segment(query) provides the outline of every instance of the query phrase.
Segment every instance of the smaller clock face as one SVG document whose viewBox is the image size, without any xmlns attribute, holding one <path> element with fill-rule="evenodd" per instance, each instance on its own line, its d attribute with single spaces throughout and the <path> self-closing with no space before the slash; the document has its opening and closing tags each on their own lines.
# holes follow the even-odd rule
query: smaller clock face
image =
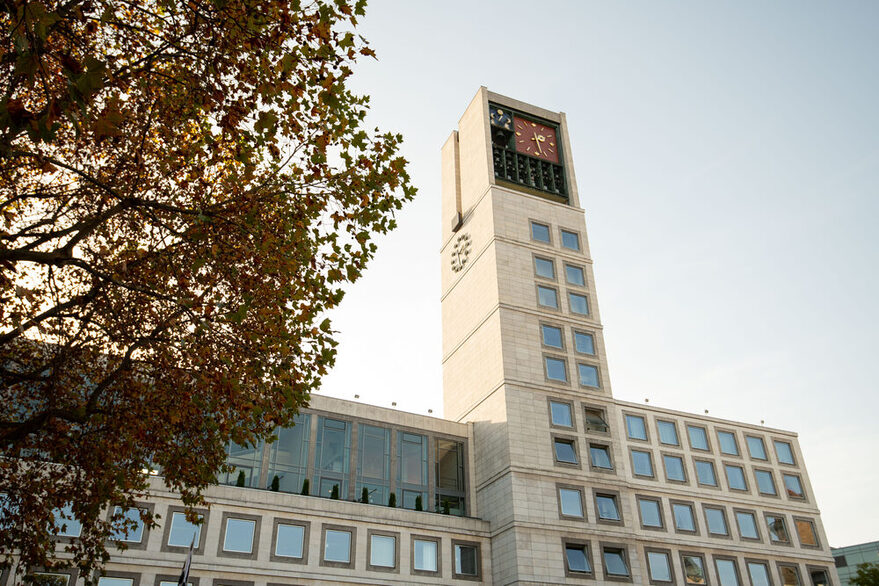
<svg viewBox="0 0 879 586">
<path fill-rule="evenodd" d="M 492 125 L 508 130 L 512 130 L 513 126 L 512 118 L 510 113 L 496 106 L 492 106 L 490 109 L 490 119 Z"/>
<path fill-rule="evenodd" d="M 515 133 L 516 150 L 521 153 L 558 164 L 558 150 L 556 133 L 555 129 L 539 123 L 517 117 L 513 117 Z"/>
</svg>

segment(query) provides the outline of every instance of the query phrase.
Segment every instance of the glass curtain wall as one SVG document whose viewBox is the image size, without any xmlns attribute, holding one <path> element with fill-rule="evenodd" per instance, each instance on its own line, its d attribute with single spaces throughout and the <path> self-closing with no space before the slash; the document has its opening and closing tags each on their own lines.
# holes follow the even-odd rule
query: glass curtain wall
<svg viewBox="0 0 879 586">
<path fill-rule="evenodd" d="M 306 414 L 295 415 L 293 427 L 276 429 L 277 439 L 271 446 L 267 481 L 270 485 L 275 475 L 279 477 L 279 490 L 283 492 L 301 493 L 303 482 L 307 475 L 310 431 L 310 416 Z"/>
<path fill-rule="evenodd" d="M 389 429 L 360 423 L 358 433 L 358 461 L 355 497 L 360 500 L 364 488 L 368 489 L 368 503 L 387 505 L 390 491 L 390 450 L 391 434 Z"/>
<path fill-rule="evenodd" d="M 438 438 L 435 442 L 436 489 L 435 510 L 441 512 L 448 506 L 449 513 L 461 516 L 466 515 L 465 498 L 464 469 L 464 445 L 460 442 Z"/>
<path fill-rule="evenodd" d="M 343 500 L 348 500 L 348 477 L 350 468 L 351 426 L 349 422 L 319 416 L 318 423 L 315 463 L 315 480 L 313 494 L 324 497 L 331 497 L 334 484 L 338 486 L 339 498 Z"/>
<path fill-rule="evenodd" d="M 240 473 L 244 473 L 244 486 L 249 487 L 266 488 L 258 486 L 261 471 L 264 442 L 260 441 L 257 445 L 253 446 L 240 445 L 234 442 L 229 442 L 226 447 L 226 463 L 234 467 L 231 471 L 220 473 L 218 479 L 219 484 L 238 485 Z"/>
<path fill-rule="evenodd" d="M 422 506 L 426 508 L 427 500 L 428 476 L 427 472 L 428 438 L 417 434 L 398 432 L 398 468 L 397 483 L 398 489 L 401 493 L 403 508 L 416 509 L 416 500 L 420 495 L 422 502 Z"/>
</svg>

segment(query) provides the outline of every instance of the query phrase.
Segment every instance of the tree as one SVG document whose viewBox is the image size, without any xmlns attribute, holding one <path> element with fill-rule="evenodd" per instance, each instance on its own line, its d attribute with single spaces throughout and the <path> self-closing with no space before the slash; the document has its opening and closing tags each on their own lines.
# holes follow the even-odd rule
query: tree
<svg viewBox="0 0 879 586">
<path fill-rule="evenodd" d="M 330 499 L 337 500 L 340 498 L 339 484 L 334 484 L 331 490 Z"/>
<path fill-rule="evenodd" d="M 271 482 L 270 486 L 270 490 L 274 492 L 278 492 L 280 488 L 280 479 L 278 475 L 274 475 Z"/>
<path fill-rule="evenodd" d="M 66 546 L 84 576 L 107 558 L 104 539 L 121 518 L 104 520 L 108 506 L 133 507 L 150 485 L 143 470 L 158 469 L 188 507 L 203 502 L 202 493 L 224 466 L 226 441 L 244 445 L 268 438 L 278 425 L 287 425 L 334 361 L 336 343 L 326 313 L 341 301 L 345 284 L 356 280 L 375 251 L 372 236 L 394 228 L 394 212 L 414 195 L 399 148 L 401 136 L 364 129 L 369 97 L 355 95 L 346 85 L 356 59 L 375 54 L 354 31 L 365 0 L 316 0 L 305 3 L 274 0 L 68 0 L 7 0 L 2 7 L 3 46 L 0 55 L 0 451 L 0 547 L 7 559 L 16 550 L 24 566 L 54 567 L 52 533 L 59 511 L 67 505 L 83 526 L 80 538 Z"/>
<path fill-rule="evenodd" d="M 364 486 L 362 488 L 360 502 L 363 503 L 368 504 L 369 502 L 369 492 L 368 488 Z"/>
<path fill-rule="evenodd" d="M 879 564 L 875 563 L 862 563 L 857 566 L 857 575 L 849 580 L 852 586 L 879 586 Z"/>
</svg>

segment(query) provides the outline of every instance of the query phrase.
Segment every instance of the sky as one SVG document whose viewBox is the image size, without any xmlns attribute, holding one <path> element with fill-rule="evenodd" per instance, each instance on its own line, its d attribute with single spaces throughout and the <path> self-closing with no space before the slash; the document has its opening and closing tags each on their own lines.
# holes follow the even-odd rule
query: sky
<svg viewBox="0 0 879 586">
<path fill-rule="evenodd" d="M 879 2 L 869 1 L 610 2 L 543 0 L 539 2 L 371 0 L 359 30 L 379 56 L 359 63 L 351 87 L 372 97 L 369 124 L 404 134 L 403 152 L 419 195 L 398 214 L 399 229 L 378 239 L 379 253 L 332 317 L 340 344 L 336 368 L 323 380 L 323 394 L 420 413 L 442 416 L 440 297 L 440 148 L 480 86 L 567 115 L 574 166 L 588 230 L 613 392 L 616 398 L 713 416 L 796 431 L 831 547 L 879 540 L 879 424 L 879 341 L 879 138 Z"/>
</svg>

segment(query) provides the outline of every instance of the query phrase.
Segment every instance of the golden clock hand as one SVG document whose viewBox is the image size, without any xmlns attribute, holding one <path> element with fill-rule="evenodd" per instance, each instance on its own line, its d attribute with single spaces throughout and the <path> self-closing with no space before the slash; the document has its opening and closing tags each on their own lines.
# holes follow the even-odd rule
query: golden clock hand
<svg viewBox="0 0 879 586">
<path fill-rule="evenodd" d="M 535 130 L 533 140 L 535 141 L 537 148 L 538 152 L 542 155 L 542 150 L 540 146 L 540 140 Z M 542 138 L 542 137 L 543 136 L 539 137 Z"/>
</svg>

